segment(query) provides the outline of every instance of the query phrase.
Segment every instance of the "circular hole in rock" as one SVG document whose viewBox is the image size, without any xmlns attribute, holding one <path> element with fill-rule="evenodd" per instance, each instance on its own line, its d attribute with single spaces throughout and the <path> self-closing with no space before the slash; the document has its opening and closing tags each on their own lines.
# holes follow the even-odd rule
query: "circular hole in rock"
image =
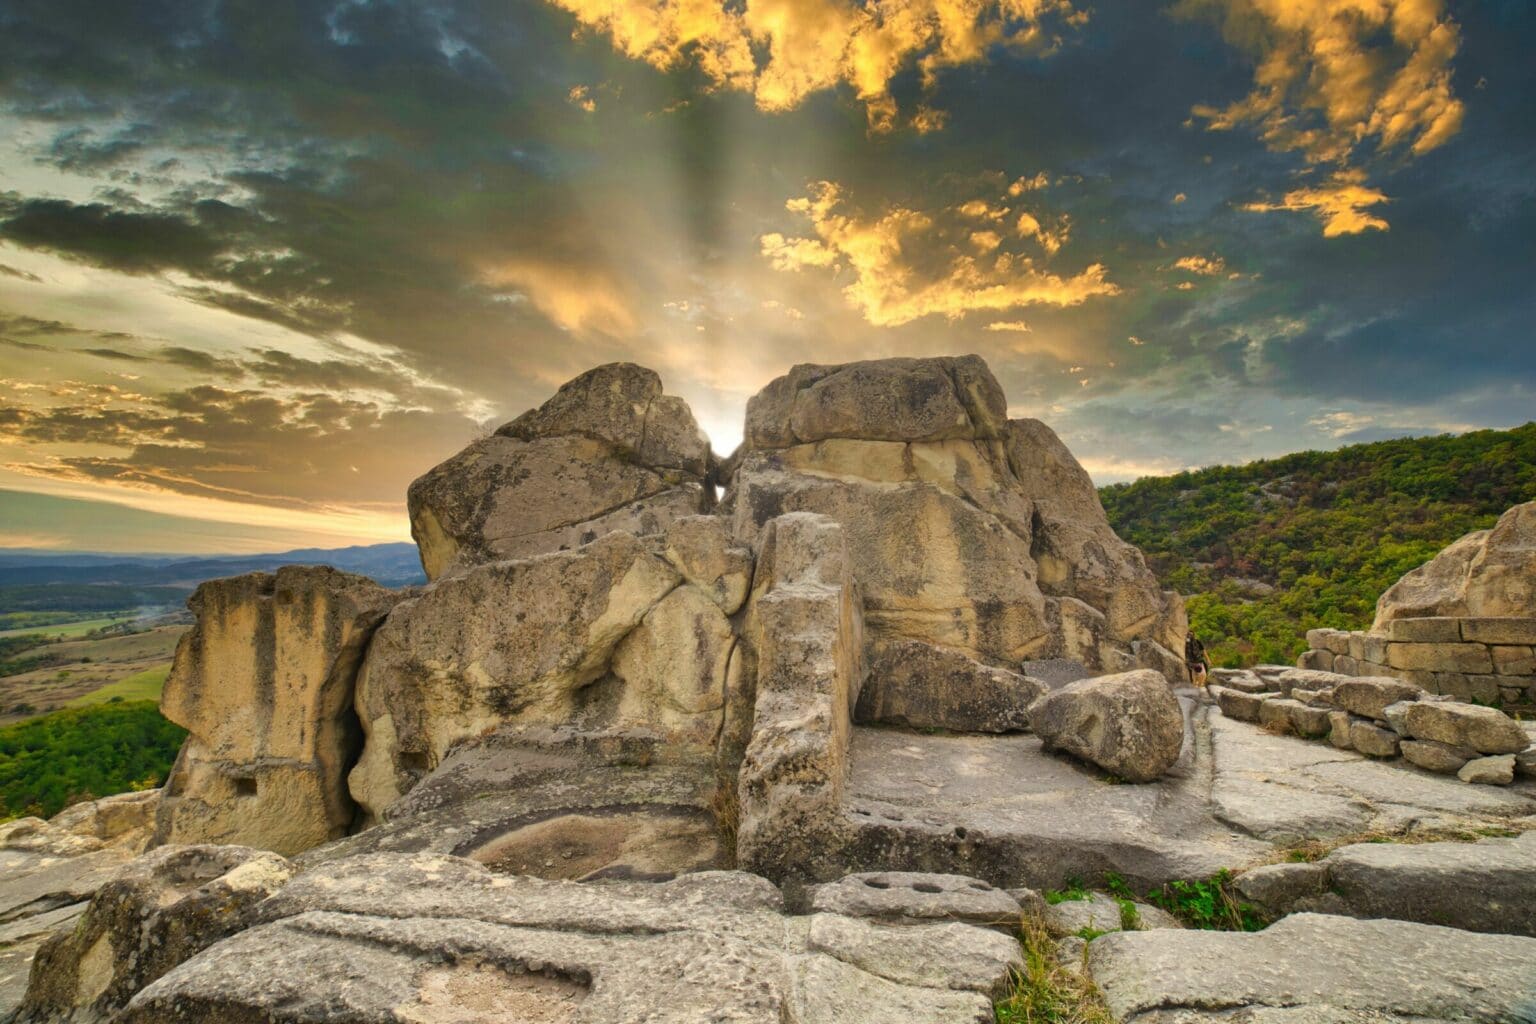
<svg viewBox="0 0 1536 1024">
<path fill-rule="evenodd" d="M 953 830 L 955 836 L 960 839 L 965 839 L 967 836 L 967 830 L 963 827 L 958 826 Z"/>
<path fill-rule="evenodd" d="M 921 882 L 914 884 L 912 887 L 915 891 L 925 893 L 939 893 L 943 891 L 940 887 L 931 883 Z"/>
<path fill-rule="evenodd" d="M 890 888 L 889 883 L 882 880 L 872 879 L 865 879 L 865 885 L 873 889 L 885 890 Z"/>
</svg>

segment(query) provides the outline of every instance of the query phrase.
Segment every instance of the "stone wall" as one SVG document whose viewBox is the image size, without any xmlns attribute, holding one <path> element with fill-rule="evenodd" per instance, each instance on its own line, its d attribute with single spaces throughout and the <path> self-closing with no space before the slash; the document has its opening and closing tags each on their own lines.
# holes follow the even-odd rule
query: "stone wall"
<svg viewBox="0 0 1536 1024">
<path fill-rule="evenodd" d="M 1536 774 L 1536 745 L 1517 721 L 1498 709 L 1457 701 L 1447 696 L 1427 693 L 1411 682 L 1386 676 L 1358 677 L 1308 669 L 1291 669 L 1273 675 L 1244 670 L 1218 670 L 1210 690 L 1225 718 L 1256 723 L 1273 732 L 1330 742 L 1333 746 L 1383 760 L 1399 758 L 1428 771 L 1457 775 L 1463 782 L 1509 786 L 1517 776 Z"/>
<path fill-rule="evenodd" d="M 1317 629 L 1307 632 L 1308 650 L 1298 659 L 1298 667 L 1352 676 L 1388 676 L 1412 682 L 1428 692 L 1486 704 L 1513 705 L 1536 704 L 1536 618 L 1494 617 L 1425 617 L 1391 619 L 1370 633 Z"/>
</svg>

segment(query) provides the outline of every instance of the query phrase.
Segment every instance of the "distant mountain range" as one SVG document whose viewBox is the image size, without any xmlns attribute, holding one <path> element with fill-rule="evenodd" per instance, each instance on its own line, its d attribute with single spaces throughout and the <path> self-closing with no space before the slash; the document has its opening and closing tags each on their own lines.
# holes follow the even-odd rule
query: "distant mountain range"
<svg viewBox="0 0 1536 1024">
<path fill-rule="evenodd" d="M 288 564 L 322 564 L 369 577 L 386 586 L 399 587 L 426 582 L 415 545 L 408 543 L 387 543 L 331 549 L 299 549 L 269 554 L 217 556 L 132 555 L 50 551 L 31 549 L 0 549 L 0 586 L 83 585 L 118 585 L 134 587 L 178 587 L 190 589 L 204 580 L 256 571 L 270 571 Z"/>
</svg>

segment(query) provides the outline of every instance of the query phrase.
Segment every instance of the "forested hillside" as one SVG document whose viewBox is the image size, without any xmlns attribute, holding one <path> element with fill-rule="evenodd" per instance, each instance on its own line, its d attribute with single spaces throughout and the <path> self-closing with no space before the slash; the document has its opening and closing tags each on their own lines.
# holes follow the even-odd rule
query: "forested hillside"
<svg viewBox="0 0 1536 1024">
<path fill-rule="evenodd" d="M 1235 467 L 1218 467 L 1102 488 L 1100 494 L 1112 524 L 1121 536 L 1142 548 L 1164 584 L 1186 596 L 1193 630 L 1205 640 L 1217 666 L 1292 661 L 1304 647 L 1304 631 L 1319 626 L 1354 629 L 1370 625 L 1378 595 L 1395 580 L 1468 531 L 1489 527 L 1509 506 L 1536 499 L 1536 425 L 1535 421 L 1517 429 L 1376 442 L 1328 452 L 1305 452 Z"/>
</svg>

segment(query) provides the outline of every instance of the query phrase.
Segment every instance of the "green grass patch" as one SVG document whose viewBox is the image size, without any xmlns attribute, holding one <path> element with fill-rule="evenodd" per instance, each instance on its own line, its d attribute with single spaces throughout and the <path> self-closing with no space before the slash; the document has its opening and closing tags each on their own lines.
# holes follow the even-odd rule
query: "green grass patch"
<svg viewBox="0 0 1536 1024">
<path fill-rule="evenodd" d="M 1043 894 L 1046 902 L 1052 905 L 1067 902 L 1081 901 L 1090 898 L 1091 892 L 1077 879 L 1068 879 L 1064 888 L 1059 890 L 1048 890 Z"/>
<path fill-rule="evenodd" d="M 0 729 L 0 816 L 51 816 L 72 803 L 162 784 L 187 733 L 161 716 L 157 705 L 148 701 L 124 701 L 63 710 Z"/>
<path fill-rule="evenodd" d="M 61 639 L 82 637 L 103 628 L 127 621 L 131 618 L 131 613 L 112 617 L 98 617 L 54 624 L 9 630 L 0 633 L 0 637 L 21 636 L 35 636 L 45 639 Z"/>
<path fill-rule="evenodd" d="M 1023 968 L 1014 974 L 1009 995 L 994 1004 L 996 1024 L 1113 1024 L 1113 1020 L 1099 992 L 1088 977 L 1083 964 L 1075 971 L 1059 961 L 1056 944 L 1039 915 L 1024 916 L 1020 932 Z"/>
<path fill-rule="evenodd" d="M 67 708 L 85 707 L 110 702 L 153 701 L 158 705 L 171 666 L 168 664 L 133 674 L 104 686 L 99 689 L 69 701 L 63 706 Z"/>
<path fill-rule="evenodd" d="M 1232 885 L 1233 875 L 1224 869 L 1210 878 L 1202 880 L 1174 880 L 1148 895 L 1147 902 L 1168 912 L 1189 927 L 1198 929 L 1234 931 L 1259 931 L 1270 923 L 1257 908 L 1239 898 Z"/>
</svg>

